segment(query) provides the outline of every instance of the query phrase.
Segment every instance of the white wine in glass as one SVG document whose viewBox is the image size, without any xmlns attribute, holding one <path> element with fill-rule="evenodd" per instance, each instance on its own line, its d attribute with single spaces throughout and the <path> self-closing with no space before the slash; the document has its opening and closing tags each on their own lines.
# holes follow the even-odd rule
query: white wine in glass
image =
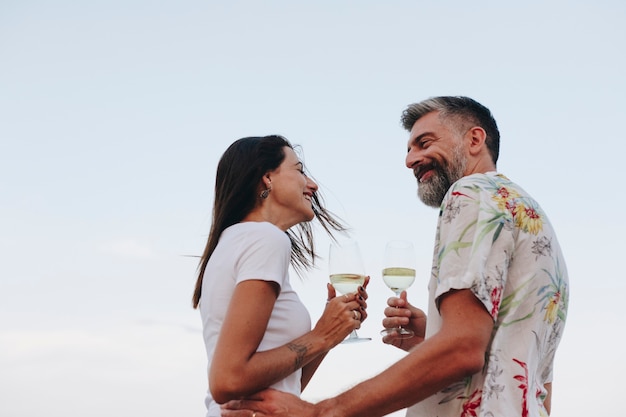
<svg viewBox="0 0 626 417">
<path fill-rule="evenodd" d="M 333 242 L 330 247 L 329 256 L 329 268 L 330 282 L 338 293 L 343 294 L 347 294 L 357 292 L 359 286 L 364 284 L 366 276 L 364 266 L 357 241 L 350 240 L 341 243 Z M 342 343 L 369 341 L 372 338 L 367 338 L 359 337 L 355 329 L 351 333 Z"/>
<path fill-rule="evenodd" d="M 332 274 L 330 277 L 330 281 L 337 292 L 341 294 L 345 294 L 352 293 L 357 291 L 359 286 L 363 285 L 365 281 L 365 275 L 354 274 L 346 273 L 339 273 L 337 274 Z"/>
<path fill-rule="evenodd" d="M 382 274 L 384 283 L 393 291 L 398 295 L 404 290 L 410 287 L 413 283 L 415 279 L 415 269 L 411 268 L 401 267 L 387 267 L 389 268 L 384 268 Z"/>
<path fill-rule="evenodd" d="M 383 268 L 382 275 L 384 283 L 399 297 L 401 293 L 412 285 L 415 279 L 415 252 L 412 242 L 394 240 L 396 241 L 391 241 L 386 245 L 383 263 Z M 409 338 L 414 336 L 413 331 L 404 328 L 400 326 L 395 328 L 381 330 L 381 336 L 390 335 L 394 334 L 397 338 Z"/>
</svg>

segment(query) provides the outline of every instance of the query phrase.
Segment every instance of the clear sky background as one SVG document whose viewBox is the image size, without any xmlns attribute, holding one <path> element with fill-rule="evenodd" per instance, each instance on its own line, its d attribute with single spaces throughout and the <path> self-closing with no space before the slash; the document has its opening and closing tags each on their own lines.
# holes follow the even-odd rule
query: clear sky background
<svg viewBox="0 0 626 417">
<path fill-rule="evenodd" d="M 380 266 L 385 241 L 396 237 L 413 240 L 419 254 L 418 278 L 409 291 L 410 301 L 424 307 L 437 213 L 418 202 L 414 177 L 404 166 L 407 135 L 398 120 L 405 105 L 436 95 L 469 95 L 491 108 L 503 134 L 498 169 L 538 198 L 557 230 L 570 270 L 572 306 L 556 363 L 552 417 L 618 415 L 623 409 L 623 349 L 625 272 L 621 261 L 625 247 L 624 197 L 619 185 L 625 180 L 626 4 L 622 1 L 531 1 L 516 4 L 492 1 L 286 1 L 114 0 L 70 1 L 0 0 L 0 415 L 4 417 L 204 416 L 206 363 L 199 316 L 190 306 L 197 262 L 209 230 L 216 162 L 228 145 L 239 137 L 277 133 L 302 146 L 305 163 L 322 187 L 328 206 L 349 223 L 362 248 L 371 277 L 369 317 L 359 333 L 375 340 L 364 344 L 339 346 L 331 352 L 303 396 L 311 401 L 330 396 L 385 368 L 403 354 L 378 339 L 384 305 L 391 292 L 381 283 Z M 292 276 L 315 321 L 325 301 L 326 267 L 324 258 L 303 282 Z M 320 235 L 317 247 L 325 257 L 329 241 Z"/>
</svg>

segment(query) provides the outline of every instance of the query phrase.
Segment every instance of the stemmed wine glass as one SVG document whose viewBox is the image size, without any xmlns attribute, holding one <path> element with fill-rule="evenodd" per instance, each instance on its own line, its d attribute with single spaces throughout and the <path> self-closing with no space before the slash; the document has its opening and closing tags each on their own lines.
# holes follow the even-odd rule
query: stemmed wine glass
<svg viewBox="0 0 626 417">
<path fill-rule="evenodd" d="M 384 254 L 382 275 L 384 283 L 394 292 L 397 297 L 400 297 L 401 292 L 411 286 L 415 279 L 415 266 L 416 262 L 415 251 L 412 243 L 407 241 L 398 240 L 394 240 L 387 243 Z M 399 338 L 403 339 L 413 337 L 415 332 L 399 326 L 395 328 L 384 329 L 380 332 L 382 336 L 394 334 Z"/>
<path fill-rule="evenodd" d="M 331 243 L 329 253 L 329 269 L 330 281 L 337 292 L 341 294 L 353 293 L 357 291 L 359 286 L 364 284 L 366 275 L 364 265 L 359 248 L 358 243 L 352 239 L 341 243 L 335 242 Z M 355 329 L 350 334 L 342 343 L 369 341 L 372 338 L 367 338 L 359 337 Z"/>
</svg>

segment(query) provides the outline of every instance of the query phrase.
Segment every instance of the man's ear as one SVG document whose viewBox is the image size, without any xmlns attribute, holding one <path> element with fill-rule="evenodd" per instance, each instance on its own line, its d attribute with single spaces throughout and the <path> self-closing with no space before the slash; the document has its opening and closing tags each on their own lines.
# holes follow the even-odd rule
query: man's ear
<svg viewBox="0 0 626 417">
<path fill-rule="evenodd" d="M 486 133 L 484 129 L 478 126 L 470 128 L 466 135 L 469 139 L 469 151 L 471 155 L 477 155 L 484 150 L 486 138 Z"/>
</svg>

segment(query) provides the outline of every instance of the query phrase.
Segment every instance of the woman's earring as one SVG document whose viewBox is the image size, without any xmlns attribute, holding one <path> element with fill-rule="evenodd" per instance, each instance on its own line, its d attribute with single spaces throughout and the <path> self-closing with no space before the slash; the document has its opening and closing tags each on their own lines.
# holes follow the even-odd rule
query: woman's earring
<svg viewBox="0 0 626 417">
<path fill-rule="evenodd" d="M 268 197 L 271 190 L 271 187 L 266 189 L 260 193 L 260 198 L 262 199 L 266 199 Z"/>
</svg>

